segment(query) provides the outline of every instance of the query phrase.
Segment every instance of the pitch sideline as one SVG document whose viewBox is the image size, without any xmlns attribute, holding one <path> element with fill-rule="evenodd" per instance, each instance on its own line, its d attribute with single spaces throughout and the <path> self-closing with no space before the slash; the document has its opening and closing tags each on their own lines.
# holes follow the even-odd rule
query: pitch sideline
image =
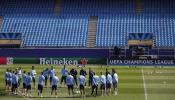
<svg viewBox="0 0 175 100">
<path fill-rule="evenodd" d="M 142 77 L 143 81 L 144 91 L 145 100 L 148 100 L 147 94 L 147 90 L 146 86 L 144 73 L 143 68 L 142 69 Z"/>
</svg>

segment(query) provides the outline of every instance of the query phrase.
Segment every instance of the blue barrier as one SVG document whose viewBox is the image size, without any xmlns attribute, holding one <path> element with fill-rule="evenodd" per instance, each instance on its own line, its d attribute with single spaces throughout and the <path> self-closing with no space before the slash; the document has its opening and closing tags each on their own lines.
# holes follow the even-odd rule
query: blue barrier
<svg viewBox="0 0 175 100">
<path fill-rule="evenodd" d="M 0 49 L 0 57 L 66 57 L 68 58 L 77 57 L 94 58 L 107 58 L 109 53 L 109 50 L 107 49 Z"/>
</svg>

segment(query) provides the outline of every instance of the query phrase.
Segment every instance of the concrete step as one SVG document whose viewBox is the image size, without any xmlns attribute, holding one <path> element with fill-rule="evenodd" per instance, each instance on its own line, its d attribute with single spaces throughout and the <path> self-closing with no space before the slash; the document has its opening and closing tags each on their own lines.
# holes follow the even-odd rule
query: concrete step
<svg viewBox="0 0 175 100">
<path fill-rule="evenodd" d="M 92 37 L 96 37 L 96 34 L 90 34 L 87 36 Z"/>
<path fill-rule="evenodd" d="M 88 31 L 88 34 L 91 35 L 96 35 L 97 30 L 96 32 L 96 30 L 92 30 Z"/>
<path fill-rule="evenodd" d="M 95 35 L 91 35 L 87 37 L 90 39 L 95 38 L 97 36 Z"/>
<path fill-rule="evenodd" d="M 93 26 L 89 27 L 90 31 L 92 29 L 96 29 L 98 27 L 91 27 Z"/>
<path fill-rule="evenodd" d="M 92 29 L 92 30 L 89 29 L 88 31 L 89 33 L 93 33 L 97 31 L 96 29 Z"/>
<path fill-rule="evenodd" d="M 96 41 L 96 39 L 89 39 L 88 42 Z"/>
</svg>

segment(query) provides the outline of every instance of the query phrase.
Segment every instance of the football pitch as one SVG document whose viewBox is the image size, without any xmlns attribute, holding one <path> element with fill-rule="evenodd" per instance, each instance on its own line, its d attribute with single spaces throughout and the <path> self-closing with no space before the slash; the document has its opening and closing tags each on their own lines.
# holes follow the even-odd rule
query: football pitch
<svg viewBox="0 0 175 100">
<path fill-rule="evenodd" d="M 114 67 L 110 67 L 107 69 L 111 72 L 111 68 L 115 68 L 119 76 L 118 92 L 118 96 L 114 96 L 112 91 L 111 96 L 104 96 L 102 97 L 100 93 L 100 88 L 98 91 L 98 95 L 100 95 L 96 97 L 90 96 L 91 90 L 90 88 L 86 88 L 86 98 L 83 99 L 92 100 L 174 100 L 175 98 L 175 67 L 153 68 L 155 67 L 144 67 L 130 68 L 126 66 L 112 66 Z M 37 89 L 32 88 L 32 98 L 25 98 L 19 95 L 13 95 L 8 92 L 6 92 L 4 88 L 5 88 L 4 74 L 6 70 L 6 68 L 10 68 L 14 69 L 18 67 L 22 67 L 23 70 L 30 71 L 32 65 L 26 65 L 22 64 L 24 65 L 13 65 L 9 66 L 3 65 L 0 66 L 0 100 L 81 100 L 80 94 L 75 94 L 75 97 L 69 97 L 67 92 L 67 88 L 66 87 L 58 88 L 58 98 L 51 98 L 50 92 L 52 88 L 44 88 L 43 93 L 43 98 L 38 97 L 37 94 Z M 90 67 L 100 76 L 101 71 L 105 72 L 106 66 L 102 67 L 99 65 L 90 65 L 86 67 L 87 74 L 88 72 L 88 68 Z M 37 76 L 41 74 L 40 73 L 43 69 L 47 67 L 49 68 L 48 66 L 38 65 L 34 65 L 37 72 Z M 61 70 L 62 66 L 54 66 L 55 69 L 60 80 L 61 76 Z M 82 68 L 76 68 L 78 71 L 78 77 L 79 75 L 79 70 Z M 72 68 L 72 66 L 68 66 L 68 69 Z"/>
</svg>

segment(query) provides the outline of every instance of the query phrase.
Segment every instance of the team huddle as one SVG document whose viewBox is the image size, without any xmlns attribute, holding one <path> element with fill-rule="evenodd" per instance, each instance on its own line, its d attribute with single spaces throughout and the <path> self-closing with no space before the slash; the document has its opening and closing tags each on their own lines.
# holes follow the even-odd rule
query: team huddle
<svg viewBox="0 0 175 100">
<path fill-rule="evenodd" d="M 36 77 L 37 75 L 37 73 L 34 66 L 32 66 L 32 69 L 28 72 L 24 71 L 23 72 L 21 68 L 18 68 L 14 70 L 8 69 L 7 70 L 5 73 L 5 77 L 6 89 L 7 91 L 11 91 L 12 94 L 17 94 L 21 93 L 24 96 L 28 97 L 32 97 L 31 93 L 31 89 L 34 88 L 36 88 L 36 78 L 38 79 L 38 95 L 39 97 L 43 97 L 42 92 L 43 94 L 43 88 L 46 87 L 47 89 L 48 85 L 48 79 L 50 82 L 51 92 L 51 96 L 55 95 L 55 97 L 58 97 L 58 93 L 57 91 L 58 87 L 64 87 L 65 85 L 68 89 L 68 95 L 71 96 L 72 94 L 73 98 L 75 93 L 76 93 L 75 89 L 80 91 L 81 97 L 85 97 L 86 96 L 85 91 L 86 86 L 87 88 L 87 81 L 89 84 L 89 88 L 91 88 L 92 89 L 91 94 L 93 96 L 97 96 L 98 94 L 98 87 L 100 87 L 101 95 L 102 96 L 107 95 L 111 95 L 112 86 L 113 86 L 114 94 L 115 95 L 117 95 L 118 77 L 117 73 L 116 73 L 115 69 L 112 69 L 112 73 L 106 69 L 106 73 L 105 75 L 102 71 L 100 74 L 102 75 L 98 76 L 96 72 L 94 72 L 90 67 L 89 70 L 89 78 L 85 77 L 87 76 L 87 71 L 86 73 L 85 67 L 82 67 L 80 71 L 79 76 L 77 70 L 74 68 L 72 68 L 69 72 L 68 69 L 67 70 L 66 65 L 64 65 L 64 66 L 61 70 L 61 82 L 59 79 L 53 66 L 51 66 L 50 70 L 49 68 L 45 68 L 40 74 L 39 77 Z M 20 92 L 20 85 L 22 85 L 22 89 Z M 61 83 L 65 82 L 64 83 L 64 84 Z M 60 86 L 59 85 L 60 82 Z"/>
</svg>

